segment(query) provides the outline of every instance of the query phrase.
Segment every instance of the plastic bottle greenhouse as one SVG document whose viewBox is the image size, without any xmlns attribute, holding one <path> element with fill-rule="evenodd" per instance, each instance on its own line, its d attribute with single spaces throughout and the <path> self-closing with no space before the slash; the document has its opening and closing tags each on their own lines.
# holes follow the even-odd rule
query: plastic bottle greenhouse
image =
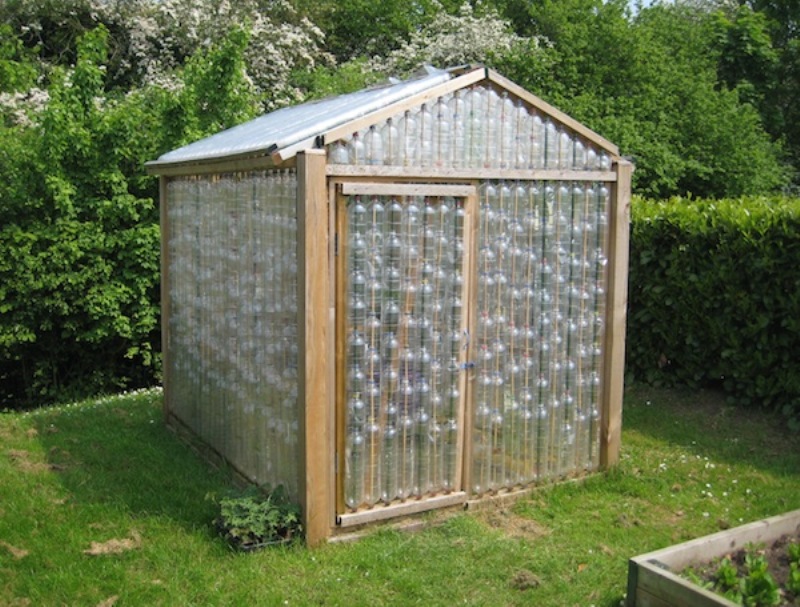
<svg viewBox="0 0 800 607">
<path fill-rule="evenodd" d="M 613 466 L 619 456 L 626 303 L 631 166 L 607 140 L 490 69 L 472 66 L 444 70 L 431 69 L 418 78 L 279 110 L 164 155 L 147 166 L 161 181 L 163 354 L 166 422 L 194 437 L 251 483 L 285 487 L 302 506 L 307 542 L 315 544 L 376 521 L 439 508 L 461 507 Z"/>
</svg>

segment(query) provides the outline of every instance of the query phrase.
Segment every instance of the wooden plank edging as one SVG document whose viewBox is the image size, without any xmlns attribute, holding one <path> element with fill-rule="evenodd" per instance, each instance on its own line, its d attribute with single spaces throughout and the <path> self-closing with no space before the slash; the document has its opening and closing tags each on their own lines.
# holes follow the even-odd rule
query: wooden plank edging
<svg viewBox="0 0 800 607">
<path fill-rule="evenodd" d="M 739 549 L 751 543 L 769 543 L 785 535 L 800 532 L 800 509 L 715 533 L 634 557 L 629 560 L 627 601 L 626 607 L 674 606 L 685 605 L 735 607 L 733 602 L 691 583 L 674 573 L 691 565 L 706 562 Z M 656 597 L 657 601 L 650 599 Z"/>
</svg>

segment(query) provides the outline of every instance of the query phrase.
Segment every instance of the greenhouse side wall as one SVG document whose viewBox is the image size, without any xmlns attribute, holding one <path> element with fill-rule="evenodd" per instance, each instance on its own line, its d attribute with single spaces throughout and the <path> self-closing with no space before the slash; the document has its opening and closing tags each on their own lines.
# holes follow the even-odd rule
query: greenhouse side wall
<svg viewBox="0 0 800 607">
<path fill-rule="evenodd" d="M 299 490 L 299 434 L 297 302 L 297 259 L 296 174 L 288 171 L 260 171 L 245 173 L 170 178 L 166 183 L 166 265 L 167 299 L 165 380 L 167 384 L 167 411 L 253 483 L 275 485 L 283 484 L 295 498 Z"/>
</svg>

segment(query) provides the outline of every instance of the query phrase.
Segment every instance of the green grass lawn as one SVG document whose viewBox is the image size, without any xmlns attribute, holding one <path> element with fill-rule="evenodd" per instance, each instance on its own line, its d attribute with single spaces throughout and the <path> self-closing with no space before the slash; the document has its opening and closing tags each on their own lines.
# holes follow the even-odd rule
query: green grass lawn
<svg viewBox="0 0 800 607">
<path fill-rule="evenodd" d="M 224 473 L 212 470 L 162 425 L 158 390 L 26 413 L 0 415 L 0 605 L 456 605 L 617 606 L 625 593 L 628 557 L 739 524 L 800 508 L 800 439 L 770 415 L 727 407 L 722 397 L 712 392 L 678 392 L 636 387 L 626 391 L 622 459 L 616 470 L 581 481 L 542 488 L 510 507 L 498 507 L 446 517 L 432 515 L 432 525 L 414 535 L 382 528 L 357 543 L 328 545 L 313 551 L 297 545 L 249 554 L 234 554 L 215 536 L 210 524 L 215 515 L 214 497 L 226 493 L 230 482 Z"/>
</svg>

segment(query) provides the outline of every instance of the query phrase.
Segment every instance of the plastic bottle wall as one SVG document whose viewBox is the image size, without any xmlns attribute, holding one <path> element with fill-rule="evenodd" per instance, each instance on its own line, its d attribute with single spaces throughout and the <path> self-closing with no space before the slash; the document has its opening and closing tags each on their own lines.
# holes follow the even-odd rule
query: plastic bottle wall
<svg viewBox="0 0 800 607">
<path fill-rule="evenodd" d="M 477 327 L 475 341 L 475 382 L 473 391 L 472 492 L 476 494 L 527 484 L 550 477 L 566 476 L 598 466 L 599 416 L 599 394 L 603 349 L 608 191 L 602 184 L 543 182 L 486 182 L 481 186 L 477 251 Z"/>
<path fill-rule="evenodd" d="M 604 327 L 608 190 L 603 184 L 540 182 L 484 182 L 480 189 L 474 286 L 476 290 L 475 333 L 469 336 L 473 379 L 467 410 L 472 412 L 470 493 L 476 495 L 584 472 L 598 466 L 600 388 Z M 345 502 L 351 509 L 452 490 L 457 458 L 457 435 L 464 422 L 458 414 L 460 355 L 468 340 L 461 327 L 465 315 L 462 210 L 452 199 L 413 199 L 353 196 L 348 207 L 347 413 Z"/>
<path fill-rule="evenodd" d="M 587 144 L 573 132 L 504 92 L 480 85 L 464 90 L 459 90 L 362 130 L 327 146 L 331 164 L 409 166 L 458 169 L 473 168 L 609 170 L 610 156 Z"/>
<path fill-rule="evenodd" d="M 220 176 L 170 179 L 167 192 L 169 232 L 169 321 L 168 391 L 170 411 L 256 483 L 284 484 L 293 496 L 298 492 L 298 415 L 297 265 L 296 178 L 294 173 L 277 171 Z"/>
<path fill-rule="evenodd" d="M 454 489 L 458 457 L 457 441 L 461 418 L 459 414 L 459 358 L 463 340 L 463 249 L 464 211 L 460 200 L 449 198 L 354 196 L 348 200 L 347 381 L 345 502 L 351 509 Z"/>
</svg>

